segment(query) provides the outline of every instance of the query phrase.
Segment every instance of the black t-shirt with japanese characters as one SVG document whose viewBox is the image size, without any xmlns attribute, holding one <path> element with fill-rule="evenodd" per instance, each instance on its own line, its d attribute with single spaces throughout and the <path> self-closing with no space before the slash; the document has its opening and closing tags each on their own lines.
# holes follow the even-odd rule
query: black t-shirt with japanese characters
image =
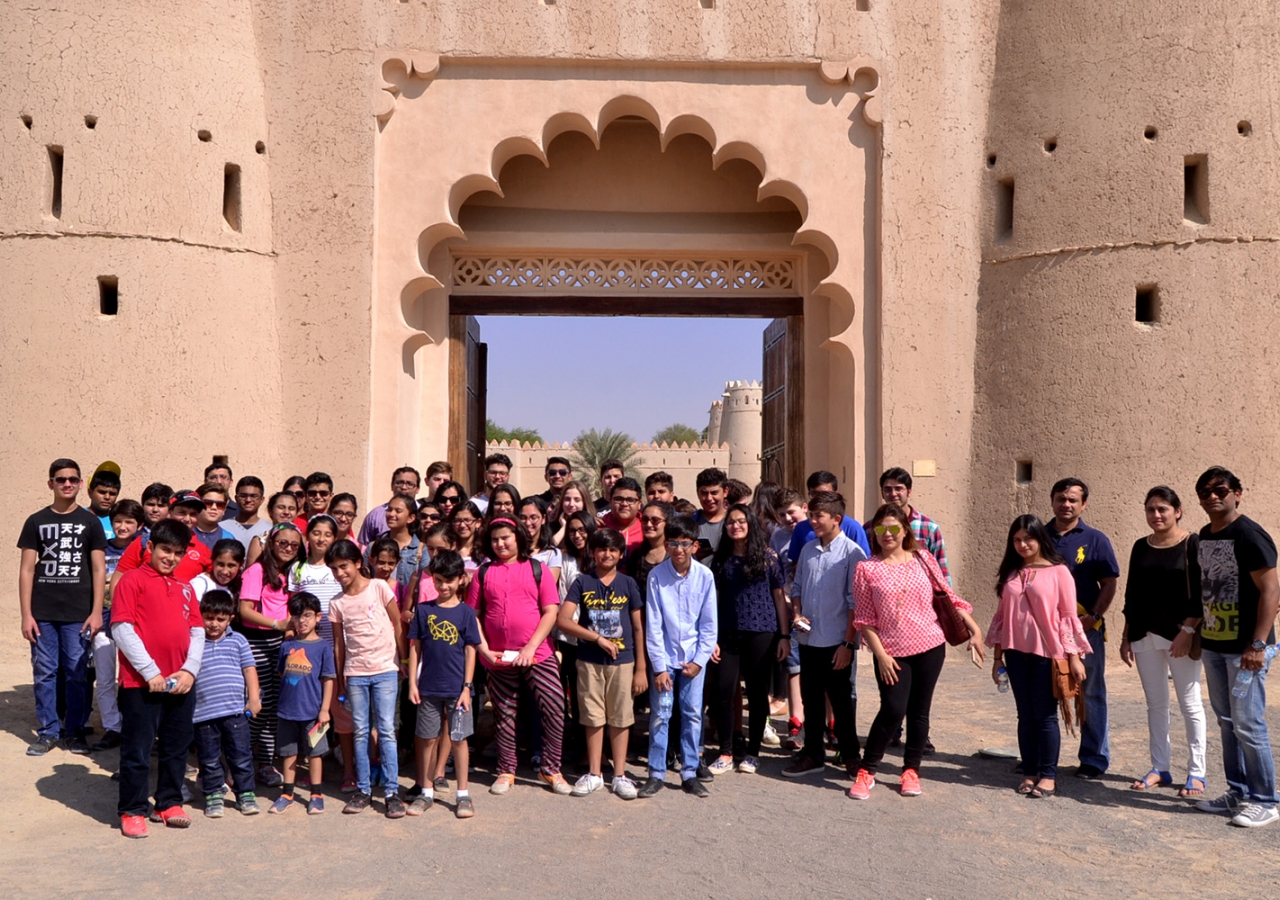
<svg viewBox="0 0 1280 900">
<path fill-rule="evenodd" d="M 105 532 L 98 517 L 83 507 L 77 507 L 69 512 L 60 514 L 48 506 L 28 517 L 20 534 L 17 546 L 23 550 L 33 550 L 38 554 L 32 590 L 32 615 L 37 621 L 57 623 L 81 622 L 92 612 L 93 597 L 91 551 L 104 551 L 106 544 Z"/>
</svg>

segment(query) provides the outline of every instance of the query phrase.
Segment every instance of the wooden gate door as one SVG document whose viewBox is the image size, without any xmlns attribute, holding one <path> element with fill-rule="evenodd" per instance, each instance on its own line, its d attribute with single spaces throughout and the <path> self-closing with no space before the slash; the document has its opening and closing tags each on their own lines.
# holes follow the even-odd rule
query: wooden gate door
<svg viewBox="0 0 1280 900">
<path fill-rule="evenodd" d="M 763 334 L 762 467 L 761 478 L 803 490 L 804 479 L 803 400 L 804 377 L 803 354 L 803 316 L 773 319 Z"/>
<path fill-rule="evenodd" d="M 487 345 L 480 341 L 480 326 L 475 316 L 450 316 L 450 358 L 449 457 L 457 480 L 461 481 L 473 492 L 483 486 L 483 460 L 485 452 L 487 380 Z"/>
</svg>

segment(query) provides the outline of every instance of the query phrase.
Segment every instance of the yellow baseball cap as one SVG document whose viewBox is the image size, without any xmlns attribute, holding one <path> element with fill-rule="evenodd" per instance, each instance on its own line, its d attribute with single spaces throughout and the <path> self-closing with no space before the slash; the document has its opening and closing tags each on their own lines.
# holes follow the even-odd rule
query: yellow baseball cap
<svg viewBox="0 0 1280 900">
<path fill-rule="evenodd" d="M 118 477 L 121 475 L 121 469 L 118 463 L 108 460 L 98 465 L 94 472 L 95 476 L 101 473 L 106 472 L 112 473 Z"/>
</svg>

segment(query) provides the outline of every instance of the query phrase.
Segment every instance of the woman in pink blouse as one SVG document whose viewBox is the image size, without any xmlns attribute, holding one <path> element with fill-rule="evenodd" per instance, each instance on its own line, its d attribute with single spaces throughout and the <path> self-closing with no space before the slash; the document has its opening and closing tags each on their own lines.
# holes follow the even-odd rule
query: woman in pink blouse
<svg viewBox="0 0 1280 900">
<path fill-rule="evenodd" d="M 1033 799 L 1053 796 L 1056 790 L 1056 772 L 1060 749 L 1059 708 L 1052 689 L 1052 660 L 1067 658 L 1073 676 L 1083 681 L 1086 672 L 1080 656 L 1091 651 L 1077 615 L 1074 581 L 1045 526 L 1036 516 L 1022 515 L 1012 522 L 997 582 L 998 604 L 986 641 L 993 649 L 993 679 L 999 684 L 1001 667 L 1006 669 L 1017 707 L 1019 747 L 1024 778 L 1016 791 Z"/>
<path fill-rule="evenodd" d="M 848 795 L 853 799 L 868 799 L 886 748 L 906 718 L 906 739 L 900 789 L 902 796 L 920 796 L 919 768 L 928 734 L 932 696 L 944 663 L 946 640 L 933 606 L 934 585 L 944 588 L 963 617 L 971 635 L 970 650 L 978 663 L 982 657 L 982 633 L 971 615 L 972 606 L 955 594 L 930 553 L 916 553 L 917 545 L 907 515 L 899 506 L 886 504 L 871 518 L 873 557 L 857 564 L 854 571 L 854 622 L 874 655 L 881 705 L 870 730 L 861 766 Z"/>
</svg>

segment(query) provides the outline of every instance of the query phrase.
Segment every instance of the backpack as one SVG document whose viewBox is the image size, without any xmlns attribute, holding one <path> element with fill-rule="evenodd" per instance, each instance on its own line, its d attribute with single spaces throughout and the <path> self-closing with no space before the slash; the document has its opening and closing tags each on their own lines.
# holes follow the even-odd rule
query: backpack
<svg viewBox="0 0 1280 900">
<path fill-rule="evenodd" d="M 485 573 L 492 561 L 486 561 L 480 565 L 477 574 L 479 585 L 479 590 L 477 604 L 477 615 L 483 622 L 485 593 L 484 586 L 484 579 Z M 531 557 L 529 561 L 536 588 L 540 590 L 542 571 L 542 565 L 540 561 Z"/>
</svg>

